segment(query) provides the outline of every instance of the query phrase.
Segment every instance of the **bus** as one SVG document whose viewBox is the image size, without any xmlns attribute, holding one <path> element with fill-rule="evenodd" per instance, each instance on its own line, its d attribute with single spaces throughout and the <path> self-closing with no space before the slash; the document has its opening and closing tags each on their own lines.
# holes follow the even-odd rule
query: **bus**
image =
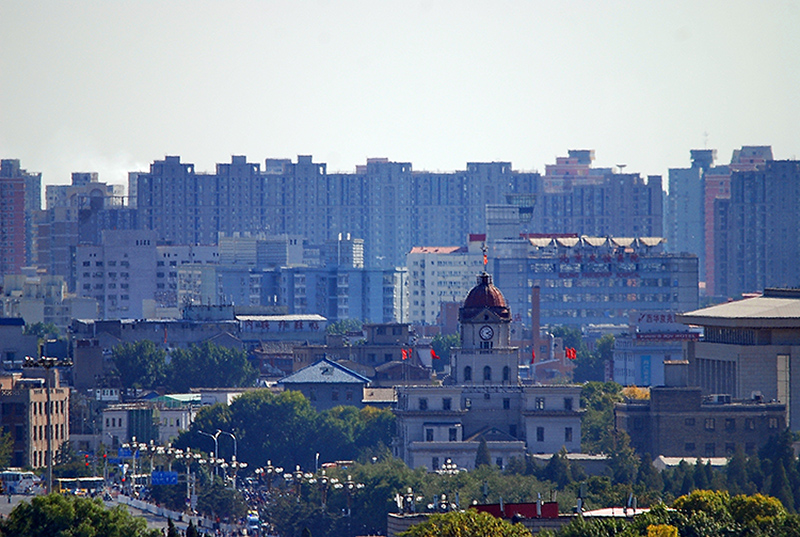
<svg viewBox="0 0 800 537">
<path fill-rule="evenodd" d="M 103 477 L 78 477 L 74 478 L 58 478 L 56 481 L 56 490 L 67 494 L 71 494 L 79 496 L 93 496 L 99 493 L 104 489 L 105 483 Z"/>
<path fill-rule="evenodd" d="M 19 469 L 8 469 L 0 473 L 0 484 L 2 482 L 3 492 L 7 494 L 33 494 L 35 489 L 41 486 L 41 479 L 31 471 L 23 471 Z"/>
</svg>

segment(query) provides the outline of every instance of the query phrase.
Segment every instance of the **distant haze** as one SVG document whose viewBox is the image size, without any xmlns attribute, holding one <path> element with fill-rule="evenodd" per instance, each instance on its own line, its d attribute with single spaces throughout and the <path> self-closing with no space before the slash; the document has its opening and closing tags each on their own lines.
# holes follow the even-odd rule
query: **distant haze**
<svg viewBox="0 0 800 537">
<path fill-rule="evenodd" d="M 72 171 L 98 171 L 102 182 L 126 183 L 128 171 L 147 170 L 151 161 L 174 154 L 208 172 L 235 153 L 263 165 L 264 158 L 311 154 L 331 171 L 351 171 L 370 156 L 410 162 L 416 170 L 458 170 L 469 161 L 511 161 L 514 169 L 540 169 L 574 148 L 596 149 L 596 166 L 627 164 L 626 171 L 666 176 L 669 167 L 688 167 L 690 148 L 718 148 L 719 162 L 728 163 L 732 150 L 743 145 L 771 145 L 776 159 L 796 158 L 800 151 L 800 2 L 794 1 L 470 1 L 105 1 L 0 1 L 0 157 L 19 159 L 26 170 L 42 172 L 44 184 L 68 183 Z"/>
</svg>

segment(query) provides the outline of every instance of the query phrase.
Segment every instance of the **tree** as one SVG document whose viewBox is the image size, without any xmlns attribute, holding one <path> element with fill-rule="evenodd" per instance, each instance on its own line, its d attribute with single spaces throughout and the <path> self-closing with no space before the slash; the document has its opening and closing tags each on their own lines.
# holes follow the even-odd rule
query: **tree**
<svg viewBox="0 0 800 537">
<path fill-rule="evenodd" d="M 18 505 L 5 520 L 0 521 L 0 533 L 17 537 L 28 537 L 51 536 L 74 537 L 95 535 L 113 537 L 161 537 L 161 532 L 157 530 L 148 530 L 145 520 L 134 518 L 121 506 L 108 510 L 98 498 L 94 500 L 71 496 L 64 496 L 56 493 L 32 498 L 30 503 L 24 502 Z"/>
<path fill-rule="evenodd" d="M 491 456 L 485 438 L 481 438 L 477 451 L 475 465 L 476 469 L 481 466 L 487 466 L 491 465 Z"/>
<path fill-rule="evenodd" d="M 11 458 L 13 453 L 14 441 L 12 434 L 8 431 L 2 430 L 0 433 L 0 467 L 5 468 L 10 464 Z"/>
<path fill-rule="evenodd" d="M 407 531 L 400 533 L 400 537 L 452 537 L 475 536 L 512 537 L 528 537 L 532 534 L 521 524 L 511 524 L 507 521 L 496 518 L 489 514 L 471 509 L 465 512 L 457 511 L 441 514 L 434 514 L 425 522 L 413 526 Z"/>
<path fill-rule="evenodd" d="M 605 377 L 605 364 L 613 359 L 613 352 L 615 341 L 614 335 L 606 334 L 597 341 L 594 351 L 588 353 L 588 349 L 581 352 L 582 347 L 573 347 L 578 349 L 576 363 L 576 367 L 573 373 L 573 378 L 576 382 L 597 381 L 604 381 Z"/>
<path fill-rule="evenodd" d="M 58 338 L 60 334 L 60 329 L 51 322 L 47 323 L 39 322 L 30 324 L 26 324 L 23 331 L 24 335 L 36 335 L 39 340 Z"/>
<path fill-rule="evenodd" d="M 168 537 L 180 537 L 180 533 L 175 526 L 171 518 L 168 517 L 167 536 Z"/>
<path fill-rule="evenodd" d="M 193 345 L 188 349 L 176 349 L 171 353 L 168 374 L 168 386 L 171 391 L 178 392 L 185 392 L 191 387 L 238 387 L 251 386 L 258 376 L 258 372 L 250 364 L 244 351 L 219 346 L 209 342 L 205 342 L 199 345 Z"/>
<path fill-rule="evenodd" d="M 438 334 L 431 339 L 431 347 L 439 359 L 432 362 L 434 369 L 441 372 L 450 362 L 450 354 L 451 348 L 460 346 L 460 338 L 458 334 L 454 334 L 444 335 Z"/>
<path fill-rule="evenodd" d="M 341 319 L 343 320 L 328 324 L 326 328 L 326 333 L 332 335 L 345 335 L 349 332 L 358 332 L 362 331 L 363 325 L 362 321 L 357 319 Z"/>
<path fill-rule="evenodd" d="M 231 519 L 237 519 L 243 517 L 247 511 L 247 505 L 239 492 L 223 486 L 219 479 L 209 485 L 202 487 L 201 492 L 198 496 L 197 510 L 209 516 L 217 515 L 221 517 L 227 517 Z"/>
<path fill-rule="evenodd" d="M 126 343 L 116 346 L 112 351 L 112 357 L 120 377 L 120 382 L 123 388 L 136 388 L 151 389 L 164 384 L 166 372 L 166 352 L 158 348 L 153 341 L 146 340 L 133 343 Z"/>
<path fill-rule="evenodd" d="M 185 537 L 199 537 L 199 534 L 197 529 L 194 525 L 192 520 L 190 519 L 187 529 L 185 533 Z"/>
<path fill-rule="evenodd" d="M 613 382 L 604 383 L 598 382 L 587 382 L 581 392 L 581 406 L 585 411 L 581 418 L 581 430 L 582 434 L 581 443 L 582 451 L 590 453 L 609 453 L 613 446 L 612 432 L 614 431 L 614 403 L 622 401 L 621 386 Z"/>
</svg>

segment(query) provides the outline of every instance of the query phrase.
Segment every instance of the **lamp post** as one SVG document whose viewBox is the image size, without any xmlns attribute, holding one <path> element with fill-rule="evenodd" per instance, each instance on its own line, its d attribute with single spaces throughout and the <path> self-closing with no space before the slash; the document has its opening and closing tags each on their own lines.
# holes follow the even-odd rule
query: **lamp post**
<svg viewBox="0 0 800 537">
<path fill-rule="evenodd" d="M 46 399 L 46 436 L 47 450 L 46 454 L 47 476 L 47 481 L 46 485 L 48 494 L 53 491 L 53 449 L 52 410 L 51 392 L 52 388 L 51 375 L 51 368 L 61 366 L 72 366 L 71 360 L 43 356 L 43 347 L 39 346 L 39 358 L 26 356 L 22 367 L 40 367 L 45 369 L 46 373 L 45 385 Z"/>
<path fill-rule="evenodd" d="M 233 439 L 234 451 L 232 460 L 235 461 L 237 457 L 238 453 L 237 452 L 237 439 L 234 433 L 225 431 L 222 431 L 218 430 L 216 434 L 218 435 L 220 434 L 224 434 L 229 436 Z"/>
<path fill-rule="evenodd" d="M 215 448 L 213 453 L 210 458 L 212 460 L 217 456 L 219 456 L 218 445 L 218 438 L 222 431 L 218 429 L 214 434 L 201 431 L 197 431 L 198 433 L 209 437 L 213 439 Z M 215 467 L 214 475 L 217 475 Z"/>
</svg>

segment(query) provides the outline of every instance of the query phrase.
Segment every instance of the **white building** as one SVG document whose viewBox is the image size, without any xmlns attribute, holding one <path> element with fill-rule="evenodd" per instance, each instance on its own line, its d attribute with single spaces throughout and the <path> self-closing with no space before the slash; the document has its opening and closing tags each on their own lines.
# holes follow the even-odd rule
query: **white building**
<svg viewBox="0 0 800 537">
<path fill-rule="evenodd" d="M 443 302 L 460 302 L 473 286 L 474 276 L 483 266 L 483 254 L 481 250 L 483 243 L 484 235 L 471 235 L 467 247 L 448 246 L 442 247 L 414 247 L 407 256 L 406 265 L 408 269 L 409 291 L 409 322 L 416 324 L 435 325 Z"/>
<path fill-rule="evenodd" d="M 218 258 L 217 246 L 183 246 L 157 245 L 156 232 L 143 230 L 103 231 L 101 245 L 79 245 L 76 249 L 76 291 L 79 296 L 93 297 L 98 302 L 100 319 L 133 319 L 166 317 L 179 318 L 178 287 L 178 267 L 192 263 L 214 263 Z"/>
</svg>

